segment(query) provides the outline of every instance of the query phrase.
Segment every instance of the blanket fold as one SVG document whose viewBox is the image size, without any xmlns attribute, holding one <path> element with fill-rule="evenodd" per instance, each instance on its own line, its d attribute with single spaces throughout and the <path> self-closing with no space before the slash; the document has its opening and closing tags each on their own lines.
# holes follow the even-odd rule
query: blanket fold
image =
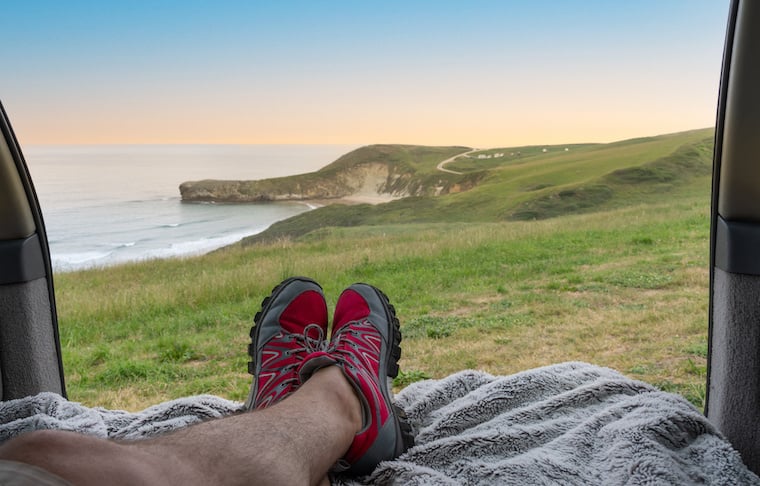
<svg viewBox="0 0 760 486">
<path fill-rule="evenodd" d="M 468 369 L 439 380 L 427 380 L 410 385 L 400 392 L 395 400 L 406 411 L 415 434 L 416 446 L 395 460 L 382 463 L 370 476 L 359 478 L 335 477 L 332 482 L 339 485 L 393 484 L 427 485 L 524 484 L 597 485 L 691 484 L 760 485 L 760 479 L 746 468 L 735 450 L 696 408 L 680 397 L 626 377 L 613 370 L 575 362 L 534 369 L 509 376 L 496 376 Z M 36 396 L 0 403 L 0 442 L 30 430 L 57 429 L 77 431 L 94 436 L 130 440 L 152 437 L 205 420 L 240 412 L 242 404 L 207 395 L 172 400 L 136 413 L 85 407 L 48 392 Z"/>
</svg>

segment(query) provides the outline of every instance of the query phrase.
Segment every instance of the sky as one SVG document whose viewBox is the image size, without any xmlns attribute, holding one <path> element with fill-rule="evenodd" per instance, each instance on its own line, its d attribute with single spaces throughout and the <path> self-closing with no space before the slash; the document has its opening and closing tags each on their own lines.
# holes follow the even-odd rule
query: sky
<svg viewBox="0 0 760 486">
<path fill-rule="evenodd" d="M 4 3 L 2 11 L 0 97 L 21 144 L 152 144 L 156 143 L 331 144 L 397 143 L 486 147 L 611 141 L 714 126 L 729 0 L 448 0 L 316 1 L 132 0 L 127 2 L 32 0 Z"/>
</svg>

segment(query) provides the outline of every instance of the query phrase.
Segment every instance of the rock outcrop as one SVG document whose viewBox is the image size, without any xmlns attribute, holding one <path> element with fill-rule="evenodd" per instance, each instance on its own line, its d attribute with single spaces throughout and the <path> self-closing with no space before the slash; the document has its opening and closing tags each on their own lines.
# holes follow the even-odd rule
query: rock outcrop
<svg viewBox="0 0 760 486">
<path fill-rule="evenodd" d="M 180 186 L 180 191 L 183 201 L 246 202 L 315 200 L 325 200 L 364 196 L 369 197 L 383 195 L 394 197 L 404 197 L 405 192 L 396 193 L 391 189 L 399 176 L 391 173 L 390 166 L 382 163 L 371 163 L 353 166 L 337 171 L 317 172 L 303 175 L 252 181 L 208 180 L 184 182 Z"/>
<path fill-rule="evenodd" d="M 251 202 L 352 199 L 360 202 L 369 201 L 379 202 L 408 196 L 439 195 L 467 190 L 476 184 L 479 176 L 445 173 L 435 170 L 435 162 L 464 151 L 465 147 L 431 147 L 396 145 L 374 145 L 357 149 L 341 157 L 331 164 L 315 172 L 293 176 L 252 181 L 216 180 L 191 181 L 182 183 L 179 188 L 183 201 L 196 202 L 219 202 L 234 203 Z M 432 164 L 427 160 L 436 160 Z"/>
</svg>

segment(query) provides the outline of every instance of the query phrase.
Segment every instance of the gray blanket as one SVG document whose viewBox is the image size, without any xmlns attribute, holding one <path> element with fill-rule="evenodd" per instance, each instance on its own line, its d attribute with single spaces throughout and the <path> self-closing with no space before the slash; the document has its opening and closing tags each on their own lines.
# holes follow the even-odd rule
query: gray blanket
<svg viewBox="0 0 760 486">
<path fill-rule="evenodd" d="M 343 485 L 370 484 L 507 484 L 628 485 L 691 484 L 760 485 L 760 480 L 743 465 L 739 456 L 704 417 L 684 399 L 627 378 L 614 371 L 582 363 L 567 363 L 535 369 L 509 376 L 494 376 L 478 371 L 462 371 L 441 380 L 428 380 L 410 385 L 399 393 L 395 400 L 407 412 L 416 436 L 416 446 L 394 461 L 382 463 L 371 476 L 359 480 L 336 476 L 333 483 Z M 75 430 L 100 437 L 137 439 L 156 435 L 240 410 L 241 404 L 211 396 L 196 396 L 167 402 L 136 413 L 84 407 L 53 394 L 44 394 L 0 404 L 0 442 L 28 430 L 43 429 Z"/>
</svg>

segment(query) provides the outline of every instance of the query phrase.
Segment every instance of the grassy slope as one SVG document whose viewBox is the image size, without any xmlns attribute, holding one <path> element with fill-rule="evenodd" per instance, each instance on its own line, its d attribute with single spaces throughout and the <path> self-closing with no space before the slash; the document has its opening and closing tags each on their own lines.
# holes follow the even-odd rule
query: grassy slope
<svg viewBox="0 0 760 486">
<path fill-rule="evenodd" d="M 346 154 L 317 172 L 322 173 L 334 173 L 351 167 L 355 165 L 379 162 L 386 163 L 391 167 L 391 171 L 396 173 L 413 172 L 422 175 L 427 175 L 435 172 L 436 165 L 441 161 L 470 149 L 462 146 L 442 147 L 434 147 L 410 145 L 373 145 L 362 147 Z"/>
<path fill-rule="evenodd" d="M 273 285 L 291 274 L 311 275 L 323 284 L 331 306 L 342 288 L 355 281 L 369 281 L 387 291 L 398 310 L 404 334 L 401 384 L 425 376 L 440 377 L 462 368 L 481 368 L 493 373 L 507 373 L 566 360 L 582 360 L 608 366 L 683 394 L 698 404 L 703 397 L 706 352 L 709 208 L 709 175 L 699 171 L 692 175 L 666 176 L 668 192 L 617 191 L 606 211 L 527 222 L 502 220 L 479 223 L 473 208 L 470 221 L 447 221 L 348 227 L 325 227 L 304 236 L 246 248 L 236 247 L 193 259 L 156 261 L 56 276 L 62 343 L 70 397 L 91 405 L 135 409 L 169 398 L 198 393 L 211 393 L 242 401 L 249 385 L 245 355 L 251 318 Z M 601 168 L 574 183 L 587 184 L 612 176 L 607 185 L 643 175 L 637 172 L 608 176 L 610 167 L 597 152 L 611 147 L 589 147 L 586 156 L 573 160 L 559 158 L 552 164 L 537 164 L 550 179 L 557 171 L 572 174 L 585 171 L 584 160 Z M 624 147 L 640 161 L 656 160 L 673 152 L 641 142 Z M 503 168 L 514 187 L 543 183 L 519 164 Z M 464 193 L 444 200 L 458 210 L 482 198 Z M 672 148 L 683 145 L 681 137 L 704 140 L 706 132 L 673 136 Z M 488 207 L 491 214 L 503 216 L 506 210 Z M 621 161 L 615 170 L 637 164 Z M 360 206 L 352 208 L 361 221 Z"/>
<path fill-rule="evenodd" d="M 539 219 L 573 213 L 603 210 L 651 200 L 696 176 L 708 173 L 711 161 L 712 129 L 704 129 L 687 132 L 606 144 L 573 145 L 569 152 L 559 149 L 543 153 L 539 147 L 502 148 L 488 151 L 515 152 L 520 149 L 524 155 L 519 158 L 488 159 L 482 160 L 483 167 L 475 163 L 477 159 L 465 159 L 467 167 L 458 165 L 458 160 L 446 167 L 455 170 L 468 170 L 462 178 L 475 177 L 480 181 L 473 190 L 438 197 L 428 196 L 407 198 L 375 206 L 327 206 L 275 224 L 266 231 L 244 240 L 243 245 L 299 236 L 325 226 L 377 225 L 398 222 L 458 222 Z M 442 178 L 450 176 L 439 172 L 430 176 Z M 649 176 L 653 174 L 661 176 L 661 180 Z M 501 160 L 501 164 L 494 166 L 495 160 Z M 435 160 L 429 162 L 434 170 Z"/>
<path fill-rule="evenodd" d="M 448 158 L 469 150 L 467 147 L 433 147 L 409 145 L 372 145 L 359 148 L 344 155 L 332 163 L 315 172 L 284 177 L 250 181 L 230 181 L 208 180 L 187 182 L 182 185 L 190 185 L 197 190 L 203 190 L 217 195 L 224 201 L 225 187 L 232 183 L 236 191 L 245 196 L 286 194 L 300 194 L 319 188 L 320 198 L 342 197 L 352 193 L 346 178 L 351 178 L 350 169 L 364 165 L 380 163 L 386 165 L 395 180 L 387 190 L 395 192 L 415 191 L 419 187 L 432 187 L 431 178 L 434 174 L 437 163 Z M 447 174 L 444 179 L 453 183 L 464 177 Z M 183 193 L 183 198 L 189 197 Z"/>
</svg>

